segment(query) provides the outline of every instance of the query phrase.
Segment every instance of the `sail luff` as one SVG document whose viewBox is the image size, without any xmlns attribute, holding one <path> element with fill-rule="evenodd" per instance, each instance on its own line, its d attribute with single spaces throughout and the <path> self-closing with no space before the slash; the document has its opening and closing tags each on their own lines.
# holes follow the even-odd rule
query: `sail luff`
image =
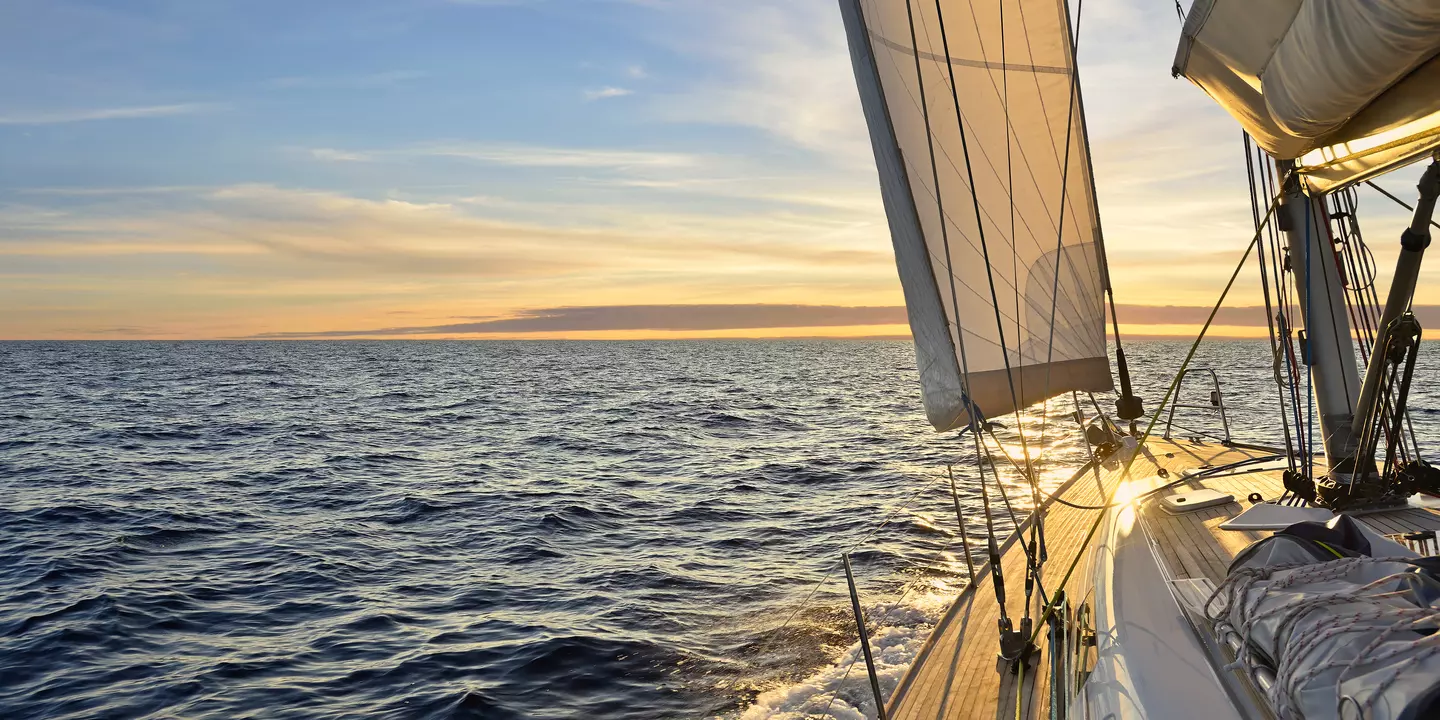
<svg viewBox="0 0 1440 720">
<path fill-rule="evenodd" d="M 895 251 L 897 270 L 902 277 L 935 276 L 924 237 L 904 160 L 884 92 L 861 0 L 839 0 L 854 72 L 876 162 L 882 198 Z M 938 285 L 901 282 L 913 336 L 925 407 L 932 425 L 940 429 L 964 410 L 962 384 L 955 345 L 952 341 Z"/>
</svg>

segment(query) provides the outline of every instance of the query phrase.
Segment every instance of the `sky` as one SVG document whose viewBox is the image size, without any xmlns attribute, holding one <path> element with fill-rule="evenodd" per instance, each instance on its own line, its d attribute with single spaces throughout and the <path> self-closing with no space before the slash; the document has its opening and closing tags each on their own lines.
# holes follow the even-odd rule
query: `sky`
<svg viewBox="0 0 1440 720">
<path fill-rule="evenodd" d="M 52 339 L 376 337 L 594 338 L 908 335 L 888 234 L 836 0 L 5 0 L 0 3 L 0 339 Z M 1192 85 L 1169 75 L 1180 26 L 1173 5 L 1160 1 L 1087 0 L 1080 14 L 1080 66 L 1107 250 L 1125 331 L 1148 336 L 1193 334 L 1253 232 L 1239 126 Z M 1361 217 L 1386 283 L 1407 215 L 1370 190 L 1361 190 Z M 1252 268 L 1233 295 L 1237 310 L 1216 335 L 1263 336 L 1259 286 Z M 1417 167 L 1381 181 L 1402 197 L 1412 196 Z M 1417 303 L 1440 303 L 1440 293 L 1433 270 L 1424 273 Z"/>
</svg>

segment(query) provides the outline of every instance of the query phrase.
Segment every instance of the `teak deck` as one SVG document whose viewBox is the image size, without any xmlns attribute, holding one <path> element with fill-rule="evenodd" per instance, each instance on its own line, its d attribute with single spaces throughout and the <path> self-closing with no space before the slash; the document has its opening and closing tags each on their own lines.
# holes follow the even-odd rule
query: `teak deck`
<svg viewBox="0 0 1440 720">
<path fill-rule="evenodd" d="M 888 716 L 893 720 L 927 720 L 1016 717 L 1017 688 L 1023 694 L 1021 715 L 1026 718 L 1048 717 L 1049 678 L 1043 630 L 1036 642 L 1042 649 L 1020 686 L 1016 675 L 998 666 L 998 608 L 987 567 L 942 618 L 888 702 Z M 1208 488 L 1234 495 L 1236 502 L 1176 515 L 1160 510 L 1152 500 L 1141 507 L 1142 522 L 1176 578 L 1208 578 L 1219 583 L 1236 552 L 1270 533 L 1220 530 L 1218 526 L 1250 505 L 1243 501 L 1254 491 L 1271 500 L 1283 493 L 1278 473 L 1252 473 L 1186 482 L 1158 495 Z M 1080 603 L 1080 590 L 1089 586 L 1090 552 L 1095 542 L 1085 543 L 1099 511 L 1077 509 L 1053 502 L 1048 505 L 1044 525 L 1049 555 L 1041 577 L 1052 594 L 1078 550 L 1082 555 L 1065 588 L 1074 605 Z M 1173 440 L 1150 440 L 1131 466 L 1131 478 L 1151 477 L 1162 467 L 1172 474 L 1169 480 L 1180 480 L 1182 471 L 1273 454 L 1265 451 Z M 1101 505 L 1120 480 L 1120 470 L 1103 470 L 1078 476 L 1055 494 L 1070 502 L 1082 505 Z M 1016 626 L 1024 611 L 1025 551 L 1012 538 L 1002 550 L 1002 567 L 1007 586 L 1007 609 Z M 1412 508 L 1364 515 L 1363 520 L 1384 534 L 1440 528 L 1440 513 Z M 1038 624 L 1043 602 L 1037 591 L 1031 612 Z"/>
</svg>

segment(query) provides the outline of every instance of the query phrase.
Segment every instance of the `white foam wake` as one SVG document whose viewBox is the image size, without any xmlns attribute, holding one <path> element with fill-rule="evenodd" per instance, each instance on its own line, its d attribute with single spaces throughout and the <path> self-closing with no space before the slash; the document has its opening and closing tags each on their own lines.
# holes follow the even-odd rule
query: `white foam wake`
<svg viewBox="0 0 1440 720">
<path fill-rule="evenodd" d="M 806 718 L 834 718 L 838 720 L 860 720 L 878 717 L 860 647 L 857 641 L 844 651 L 834 662 L 799 682 L 762 692 L 740 716 L 740 720 L 802 720 Z M 903 605 L 889 603 L 877 605 L 868 612 L 871 647 L 882 692 L 888 698 L 904 673 L 912 663 L 940 616 L 954 600 L 954 593 L 932 593 L 906 599 Z"/>
</svg>

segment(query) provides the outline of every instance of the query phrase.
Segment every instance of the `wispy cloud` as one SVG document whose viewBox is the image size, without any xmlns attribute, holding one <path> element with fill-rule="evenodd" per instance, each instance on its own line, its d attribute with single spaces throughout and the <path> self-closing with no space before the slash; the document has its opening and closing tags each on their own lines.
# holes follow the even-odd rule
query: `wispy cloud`
<svg viewBox="0 0 1440 720">
<path fill-rule="evenodd" d="M 428 77 L 429 73 L 417 71 L 394 70 L 367 74 L 322 76 L 289 76 L 273 78 L 264 82 L 265 86 L 274 89 L 364 89 L 389 87 Z"/>
<path fill-rule="evenodd" d="M 633 90 L 625 88 L 612 86 L 606 86 L 601 88 L 586 90 L 583 93 L 584 99 L 591 101 L 626 96 L 633 94 Z"/>
<path fill-rule="evenodd" d="M 93 197 L 139 195 L 159 195 L 183 193 L 191 193 L 205 189 L 199 186 L 130 186 L 108 187 L 59 187 L 25 188 L 18 191 L 24 194 L 31 195 L 47 195 L 81 197 Z"/>
<path fill-rule="evenodd" d="M 285 189 L 266 185 L 241 185 L 195 191 L 185 198 L 166 198 L 159 211 L 137 209 L 133 203 L 112 202 L 92 211 L 16 209 L 0 214 L 0 256 L 107 256 L 162 253 L 181 254 L 244 254 L 305 262 L 334 276 L 347 266 L 362 275 L 421 276 L 461 276 L 519 280 L 578 272 L 685 273 L 697 276 L 804 268 L 874 268 L 880 278 L 888 278 L 885 253 L 853 242 L 869 231 L 824 217 L 781 212 L 741 216 L 635 212 L 625 208 L 568 207 L 564 213 L 540 209 L 535 220 L 524 222 L 473 214 L 486 206 L 366 199 L 330 192 Z"/>
<path fill-rule="evenodd" d="M 142 337 L 157 335 L 155 328 L 131 326 L 120 326 L 118 327 L 86 328 L 61 328 L 61 332 L 74 333 L 84 335 Z"/>
<path fill-rule="evenodd" d="M 780 140 L 804 148 L 849 167 L 865 166 L 872 158 L 848 58 L 848 50 L 836 4 L 822 0 L 777 3 L 766 0 L 740 0 L 724 3 L 685 0 L 660 5 L 681 28 L 667 27 L 665 35 L 653 38 L 678 53 L 701 61 L 718 71 L 682 91 L 656 97 L 653 108 L 660 117 L 674 122 L 735 125 L 756 128 Z"/>
<path fill-rule="evenodd" d="M 1213 308 L 1202 306 L 1152 306 L 1123 304 L 1116 306 L 1116 312 L 1122 325 L 1198 325 L 1205 323 Z M 1262 306 L 1233 306 L 1220 308 L 1215 315 L 1213 324 L 1226 326 L 1266 327 L 1266 309 Z"/>
<path fill-rule="evenodd" d="M 707 304 L 703 305 L 637 305 L 562 307 L 525 310 L 512 317 L 453 324 L 307 332 L 262 333 L 255 338 L 384 336 L 406 335 L 582 332 L 605 331 L 694 331 L 891 325 L 907 323 L 906 308 L 895 306 L 853 306 L 774 304 Z"/>
<path fill-rule="evenodd" d="M 135 119 L 190 115 L 213 111 L 222 106 L 212 103 L 179 103 L 164 105 L 136 106 L 49 111 L 4 115 L 0 115 L 0 125 L 38 125 L 126 119 Z"/>
<path fill-rule="evenodd" d="M 689 153 L 624 149 L 481 143 L 435 143 L 401 148 L 360 150 L 329 148 L 311 148 L 303 150 L 313 158 L 329 162 L 353 162 L 390 160 L 407 160 L 426 157 L 463 159 L 488 164 L 513 167 L 603 169 L 607 170 L 696 168 L 705 160 L 701 156 Z"/>
<path fill-rule="evenodd" d="M 309 150 L 310 155 L 316 159 L 329 162 L 366 162 L 372 159 L 370 155 L 366 153 L 339 150 L 330 148 L 315 148 Z"/>
<path fill-rule="evenodd" d="M 688 153 L 617 149 L 478 144 L 450 144 L 419 147 L 407 150 L 395 151 L 401 154 L 424 155 L 461 158 L 500 165 L 531 167 L 615 168 L 619 169 L 636 167 L 655 168 L 693 167 L 700 163 L 699 156 Z"/>
</svg>

